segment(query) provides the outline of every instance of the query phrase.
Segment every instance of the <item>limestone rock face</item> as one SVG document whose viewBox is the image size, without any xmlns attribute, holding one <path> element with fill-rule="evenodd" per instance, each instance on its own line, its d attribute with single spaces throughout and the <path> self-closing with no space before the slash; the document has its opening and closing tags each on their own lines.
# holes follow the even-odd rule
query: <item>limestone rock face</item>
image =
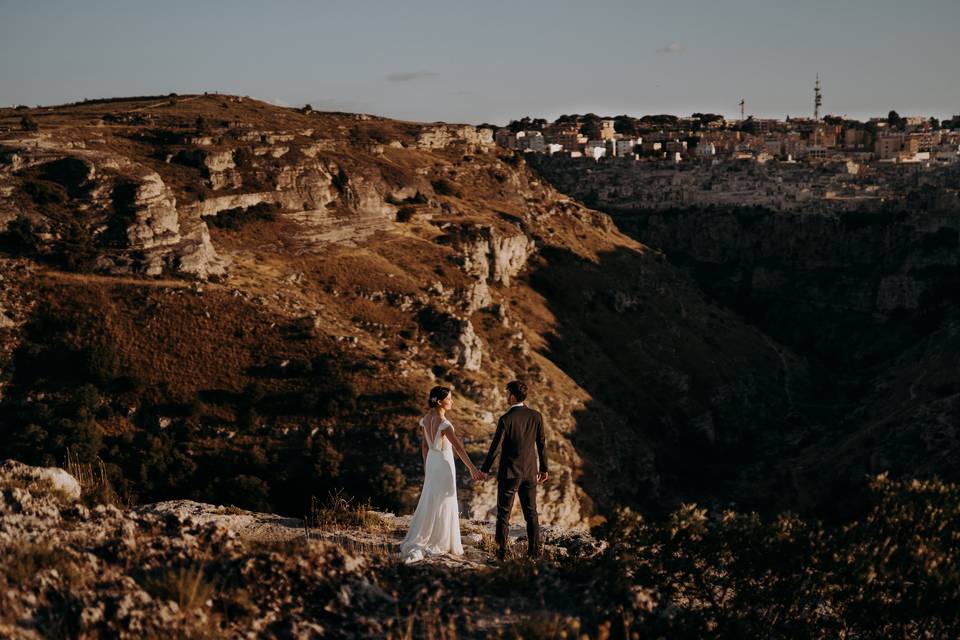
<svg viewBox="0 0 960 640">
<path fill-rule="evenodd" d="M 201 278 L 224 274 L 224 266 L 211 244 L 205 223 L 190 210 L 179 211 L 174 193 L 157 172 L 125 156 L 111 152 L 81 148 L 74 143 L 49 140 L 11 139 L 3 143 L 17 149 L 20 169 L 30 167 L 62 185 L 70 200 L 64 204 L 84 214 L 84 224 L 90 234 L 93 252 L 97 252 L 96 269 L 113 273 L 143 273 L 147 275 L 159 275 L 167 270 Z M 41 212 L 30 212 L 31 220 L 49 229 L 49 238 L 56 239 L 64 232 L 55 216 L 48 218 Z M 16 181 L 18 176 L 13 176 L 13 163 L 0 167 L 0 179 Z M 4 210 L 14 195 L 15 188 L 0 194 L 0 211 Z M 214 167 L 223 166 L 227 159 L 210 154 Z"/>
<path fill-rule="evenodd" d="M 115 197 L 114 207 L 130 215 L 131 223 L 127 230 L 128 246 L 134 250 L 147 250 L 175 244 L 180 240 L 178 216 L 175 199 L 158 174 L 150 171 L 138 176 L 139 181 L 120 191 Z"/>
<path fill-rule="evenodd" d="M 417 147 L 426 150 L 444 149 L 454 144 L 461 144 L 477 148 L 492 147 L 494 142 L 492 129 L 484 128 L 478 128 L 468 125 L 443 125 L 434 127 L 425 128 L 419 135 L 417 139 Z"/>
<path fill-rule="evenodd" d="M 428 307 L 421 310 L 418 315 L 418 319 L 421 329 L 429 338 L 432 344 L 444 353 L 451 364 L 455 364 L 465 371 L 479 371 L 483 360 L 483 344 L 469 319 L 459 317 L 453 313 L 432 307 Z"/>
<path fill-rule="evenodd" d="M 0 486 L 20 485 L 28 490 L 38 491 L 49 490 L 59 492 L 71 500 L 79 500 L 81 493 L 80 483 L 71 475 L 62 469 L 53 467 L 39 467 L 29 466 L 13 460 L 5 460 L 0 467 Z"/>
<path fill-rule="evenodd" d="M 468 320 L 462 320 L 459 325 L 459 333 L 456 344 L 453 350 L 453 354 L 456 359 L 457 364 L 465 371 L 479 371 L 482 363 L 483 349 L 481 340 L 474 330 L 472 323 Z"/>
<path fill-rule="evenodd" d="M 460 247 L 463 257 L 463 269 L 467 273 L 483 280 L 509 286 L 511 278 L 515 277 L 523 268 L 534 249 L 534 242 L 524 234 L 501 235 L 489 227 L 468 230 L 471 236 Z"/>
<path fill-rule="evenodd" d="M 15 325 L 14 321 L 8 316 L 4 308 L 0 305 L 0 329 L 5 329 L 14 327 Z"/>
</svg>

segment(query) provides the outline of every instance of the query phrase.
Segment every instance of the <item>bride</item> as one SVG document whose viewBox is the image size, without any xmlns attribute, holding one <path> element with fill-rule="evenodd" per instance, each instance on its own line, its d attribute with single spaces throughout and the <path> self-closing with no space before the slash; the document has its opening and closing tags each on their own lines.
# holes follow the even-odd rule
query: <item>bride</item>
<svg viewBox="0 0 960 640">
<path fill-rule="evenodd" d="M 419 422 L 421 429 L 421 453 L 424 461 L 425 477 L 419 500 L 406 537 L 401 545 L 400 555 L 404 562 L 415 562 L 429 555 L 451 554 L 463 555 L 463 548 L 461 542 L 454 461 L 454 451 L 468 468 L 473 480 L 481 479 L 481 475 L 470 459 L 450 422 L 446 418 L 446 413 L 452 406 L 452 396 L 449 388 L 437 386 L 430 390 L 428 402 L 431 409 Z"/>
</svg>

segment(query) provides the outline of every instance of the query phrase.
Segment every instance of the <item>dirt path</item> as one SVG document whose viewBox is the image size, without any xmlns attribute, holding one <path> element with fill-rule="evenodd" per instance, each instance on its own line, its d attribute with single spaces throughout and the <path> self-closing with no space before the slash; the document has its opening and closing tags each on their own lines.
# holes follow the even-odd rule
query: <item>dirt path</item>
<svg viewBox="0 0 960 640">
<path fill-rule="evenodd" d="M 128 110 L 127 113 L 138 112 L 169 104 L 170 99 L 176 99 L 178 105 L 199 99 L 202 95 L 190 96 L 192 97 L 181 98 L 177 96 L 170 96 L 168 99 L 133 109 Z"/>
<path fill-rule="evenodd" d="M 158 279 L 142 277 L 92 274 L 48 270 L 36 272 L 37 277 L 44 279 L 62 283 L 91 284 L 116 284 L 160 288 L 174 288 L 181 289 L 194 288 L 200 283 L 196 281 L 176 279 Z M 222 285 L 207 283 L 201 283 L 204 288 L 222 288 Z"/>
</svg>

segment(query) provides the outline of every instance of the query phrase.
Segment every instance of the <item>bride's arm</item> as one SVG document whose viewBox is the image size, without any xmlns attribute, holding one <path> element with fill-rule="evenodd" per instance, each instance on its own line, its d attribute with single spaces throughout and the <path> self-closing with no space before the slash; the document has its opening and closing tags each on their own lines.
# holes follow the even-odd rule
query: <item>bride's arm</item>
<svg viewBox="0 0 960 640">
<path fill-rule="evenodd" d="M 467 467 L 470 472 L 472 478 L 476 479 L 478 475 L 478 471 L 473 463 L 455 432 L 453 428 L 450 427 L 443 430 L 444 436 L 450 441 L 454 451 Z"/>
</svg>

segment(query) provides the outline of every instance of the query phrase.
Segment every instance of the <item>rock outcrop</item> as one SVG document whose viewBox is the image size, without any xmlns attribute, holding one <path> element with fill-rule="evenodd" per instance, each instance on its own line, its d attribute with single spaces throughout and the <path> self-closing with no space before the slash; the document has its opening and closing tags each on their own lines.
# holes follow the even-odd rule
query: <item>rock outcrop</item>
<svg viewBox="0 0 960 640">
<path fill-rule="evenodd" d="M 28 169 L 35 174 L 35 180 L 23 180 L 17 187 L 32 194 L 36 210 L 11 207 L 15 213 L 32 221 L 42 231 L 35 240 L 40 247 L 62 252 L 67 250 L 61 240 L 68 231 L 61 218 L 46 215 L 46 207 L 53 203 L 61 203 L 82 213 L 91 232 L 84 251 L 94 253 L 98 270 L 116 273 L 141 273 L 154 276 L 166 272 L 177 272 L 203 279 L 224 274 L 224 266 L 210 242 L 207 227 L 199 218 L 181 214 L 177 207 L 177 199 L 159 174 L 129 157 L 108 152 L 79 148 L 74 144 L 47 139 L 38 140 L 18 138 L 4 140 L 2 144 L 17 150 L 18 161 L 0 169 L 12 175 L 15 166 Z M 14 198 L 16 188 L 8 194 Z"/>
<path fill-rule="evenodd" d="M 421 575 L 453 584 L 466 574 L 472 580 L 485 579 L 491 572 L 493 522 L 463 522 L 465 554 L 425 560 L 396 574 L 398 548 L 410 519 L 379 512 L 335 512 L 307 521 L 188 501 L 170 501 L 128 510 L 102 504 L 89 507 L 77 501 L 76 481 L 61 469 L 37 469 L 7 460 L 0 468 L 0 597 L 0 636 L 14 640 L 39 640 L 66 628 L 79 637 L 132 639 L 167 636 L 192 637 L 201 633 L 220 638 L 273 637 L 323 638 L 380 637 L 398 624 L 397 611 L 424 605 L 418 588 L 408 594 L 403 582 Z M 580 532 L 544 527 L 544 552 L 556 562 L 589 560 L 604 552 L 607 543 Z M 498 629 L 510 622 L 493 608 L 465 612 L 486 629 Z M 512 544 L 518 551 L 526 547 L 522 526 L 509 531 Z"/>
</svg>

